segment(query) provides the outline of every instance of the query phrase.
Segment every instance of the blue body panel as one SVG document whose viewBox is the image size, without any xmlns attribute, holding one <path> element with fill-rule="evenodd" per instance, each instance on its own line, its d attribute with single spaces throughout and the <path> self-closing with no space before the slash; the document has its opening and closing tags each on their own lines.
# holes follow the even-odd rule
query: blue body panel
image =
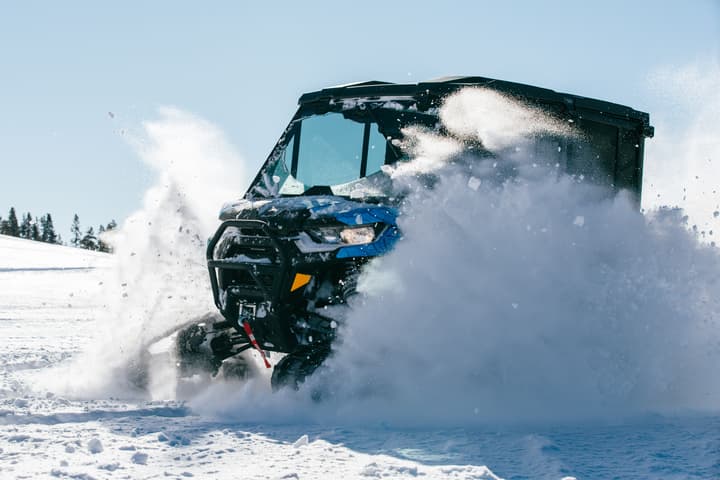
<svg viewBox="0 0 720 480">
<path fill-rule="evenodd" d="M 388 226 L 379 236 L 374 242 L 366 245 L 359 245 L 343 247 L 337 251 L 336 258 L 371 257 L 382 255 L 390 251 L 400 237 L 400 233 L 396 223 L 398 214 L 396 210 L 392 208 L 377 206 L 365 206 L 357 208 L 334 215 L 337 221 L 350 226 L 368 225 L 378 223 L 384 223 Z"/>
</svg>

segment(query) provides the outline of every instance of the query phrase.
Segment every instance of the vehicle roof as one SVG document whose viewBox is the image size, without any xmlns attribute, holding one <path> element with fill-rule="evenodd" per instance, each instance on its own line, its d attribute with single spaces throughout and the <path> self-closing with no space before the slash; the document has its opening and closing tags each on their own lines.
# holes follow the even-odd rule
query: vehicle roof
<svg viewBox="0 0 720 480">
<path fill-rule="evenodd" d="M 623 105 L 519 83 L 476 76 L 451 76 L 410 84 L 402 84 L 380 81 L 366 81 L 330 87 L 317 91 L 303 94 L 298 101 L 300 105 L 318 102 L 326 102 L 333 99 L 368 97 L 403 97 L 426 98 L 438 105 L 442 98 L 465 87 L 485 87 L 535 102 L 562 105 L 569 111 L 580 110 L 589 110 L 613 117 L 620 118 L 640 123 L 644 136 L 653 137 L 654 129 L 650 126 L 648 114 Z"/>
</svg>

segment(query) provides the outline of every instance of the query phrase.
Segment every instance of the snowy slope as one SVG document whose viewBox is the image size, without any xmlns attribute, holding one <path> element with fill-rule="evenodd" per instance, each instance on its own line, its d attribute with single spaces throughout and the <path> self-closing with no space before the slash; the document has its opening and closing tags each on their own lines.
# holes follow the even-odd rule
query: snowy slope
<svg viewBox="0 0 720 480">
<path fill-rule="evenodd" d="M 112 259 L 109 255 L 102 253 L 26 240 L 10 236 L 0 235 L 0 271 L 15 270 L 21 270 L 25 271 L 32 270 L 72 269 L 106 267 Z"/>
</svg>

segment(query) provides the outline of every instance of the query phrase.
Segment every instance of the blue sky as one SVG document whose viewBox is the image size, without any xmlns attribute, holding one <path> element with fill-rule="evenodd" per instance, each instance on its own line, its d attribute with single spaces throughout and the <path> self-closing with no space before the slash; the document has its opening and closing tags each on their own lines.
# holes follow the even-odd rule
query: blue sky
<svg viewBox="0 0 720 480">
<path fill-rule="evenodd" d="M 648 94 L 648 77 L 659 68 L 669 68 L 699 59 L 718 61 L 720 49 L 720 0 L 664 1 L 515 1 L 422 2 L 386 1 L 340 2 L 186 2 L 182 1 L 124 2 L 0 2 L 0 213 L 4 218 L 9 206 L 38 215 L 51 211 L 66 240 L 72 214 L 77 211 L 84 226 L 120 220 L 138 207 L 151 176 L 119 130 L 138 130 L 142 120 L 157 118 L 157 107 L 170 104 L 194 113 L 218 125 L 253 167 L 261 163 L 295 109 L 297 97 L 303 92 L 335 84 L 368 79 L 410 82 L 451 74 L 472 74 L 517 81 L 623 103 L 653 113 L 657 106 Z M 247 186 L 239 181 L 238 196 Z"/>
</svg>

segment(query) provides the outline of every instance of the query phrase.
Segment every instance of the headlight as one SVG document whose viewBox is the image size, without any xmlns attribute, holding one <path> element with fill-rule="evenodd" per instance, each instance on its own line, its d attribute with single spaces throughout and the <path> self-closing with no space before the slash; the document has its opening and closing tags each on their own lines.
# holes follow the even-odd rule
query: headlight
<svg viewBox="0 0 720 480">
<path fill-rule="evenodd" d="M 376 232 L 374 226 L 370 225 L 354 227 L 337 226 L 339 227 L 321 227 L 309 230 L 306 232 L 301 232 L 296 241 L 296 244 L 302 253 L 331 251 L 343 246 L 359 245 L 368 244 L 374 241 L 376 236 Z"/>
<path fill-rule="evenodd" d="M 343 243 L 349 245 L 360 245 L 370 243 L 375 239 L 375 232 L 373 226 L 363 226 L 365 227 L 347 228 L 340 231 L 340 237 Z"/>
</svg>

